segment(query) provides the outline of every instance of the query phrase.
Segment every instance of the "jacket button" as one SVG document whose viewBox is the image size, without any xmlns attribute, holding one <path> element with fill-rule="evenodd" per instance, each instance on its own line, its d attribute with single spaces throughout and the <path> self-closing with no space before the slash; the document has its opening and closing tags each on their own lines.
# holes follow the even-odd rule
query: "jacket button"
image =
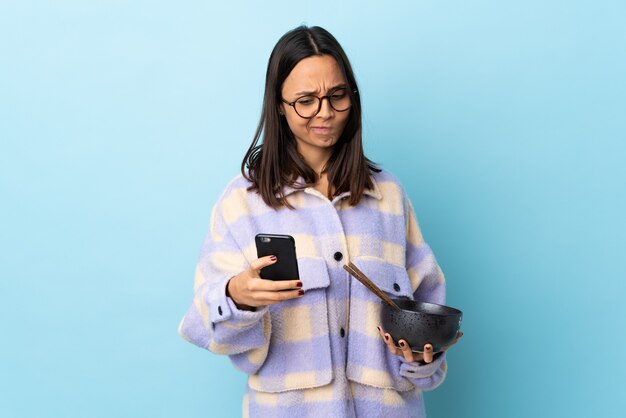
<svg viewBox="0 0 626 418">
<path fill-rule="evenodd" d="M 340 252 L 336 252 L 334 255 L 334 259 L 337 261 L 341 261 L 343 257 L 342 253 Z"/>
<path fill-rule="evenodd" d="M 396 283 L 394 283 L 393 287 L 395 291 L 400 291 L 400 286 Z"/>
<path fill-rule="evenodd" d="M 218 314 L 221 316 L 223 314 L 221 306 L 218 306 Z"/>
<path fill-rule="evenodd" d="M 340 335 L 342 338 L 345 337 L 345 331 L 343 327 L 340 330 Z"/>
</svg>

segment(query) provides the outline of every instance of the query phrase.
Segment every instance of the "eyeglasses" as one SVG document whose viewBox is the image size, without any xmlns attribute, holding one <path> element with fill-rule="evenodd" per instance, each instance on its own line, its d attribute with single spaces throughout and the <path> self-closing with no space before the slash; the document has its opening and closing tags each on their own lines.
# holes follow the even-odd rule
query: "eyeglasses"
<svg viewBox="0 0 626 418">
<path fill-rule="evenodd" d="M 295 111 L 300 117 L 308 119 L 312 118 L 318 114 L 321 109 L 323 99 L 327 99 L 332 109 L 338 112 L 343 112 L 348 110 L 351 106 L 351 98 L 347 88 L 339 88 L 334 90 L 328 95 L 319 97 L 312 95 L 308 95 L 297 98 L 294 102 L 288 102 L 283 99 L 281 100 L 286 104 L 293 107 Z M 353 93 L 357 93 L 357 90 L 353 90 Z"/>
</svg>

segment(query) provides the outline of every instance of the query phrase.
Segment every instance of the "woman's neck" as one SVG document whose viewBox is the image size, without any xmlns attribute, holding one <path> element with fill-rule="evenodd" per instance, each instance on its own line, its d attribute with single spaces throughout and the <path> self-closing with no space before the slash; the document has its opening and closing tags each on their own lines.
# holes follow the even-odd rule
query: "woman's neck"
<svg viewBox="0 0 626 418">
<path fill-rule="evenodd" d="M 332 150 L 330 149 L 323 149 L 317 148 L 313 149 L 309 148 L 299 147 L 298 151 L 308 166 L 312 168 L 318 176 L 318 181 L 322 176 L 322 171 L 327 163 L 330 157 Z"/>
</svg>

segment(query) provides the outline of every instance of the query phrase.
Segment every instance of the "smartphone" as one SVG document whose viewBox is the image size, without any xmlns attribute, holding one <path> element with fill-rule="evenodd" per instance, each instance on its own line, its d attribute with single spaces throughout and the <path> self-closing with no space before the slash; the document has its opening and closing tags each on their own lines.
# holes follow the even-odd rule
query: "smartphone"
<svg viewBox="0 0 626 418">
<path fill-rule="evenodd" d="M 260 275 L 262 279 L 277 280 L 299 280 L 299 275 L 296 252 L 295 241 L 293 237 L 289 235 L 265 234 L 259 234 L 255 236 L 255 240 L 257 251 L 257 256 L 260 258 L 265 256 L 274 255 L 277 257 L 277 262 L 260 270 Z"/>
</svg>

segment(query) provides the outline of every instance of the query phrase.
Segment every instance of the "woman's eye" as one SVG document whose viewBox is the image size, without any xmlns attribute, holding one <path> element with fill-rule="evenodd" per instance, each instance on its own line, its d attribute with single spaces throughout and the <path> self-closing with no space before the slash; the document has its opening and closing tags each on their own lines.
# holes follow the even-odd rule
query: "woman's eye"
<svg viewBox="0 0 626 418">
<path fill-rule="evenodd" d="M 346 89 L 343 89 L 343 88 L 334 91 L 331 96 L 333 99 L 340 98 L 342 98 L 346 96 Z"/>
<path fill-rule="evenodd" d="M 314 99 L 310 98 L 302 98 L 297 101 L 298 104 L 301 105 L 306 106 L 311 105 L 314 103 Z"/>
</svg>

